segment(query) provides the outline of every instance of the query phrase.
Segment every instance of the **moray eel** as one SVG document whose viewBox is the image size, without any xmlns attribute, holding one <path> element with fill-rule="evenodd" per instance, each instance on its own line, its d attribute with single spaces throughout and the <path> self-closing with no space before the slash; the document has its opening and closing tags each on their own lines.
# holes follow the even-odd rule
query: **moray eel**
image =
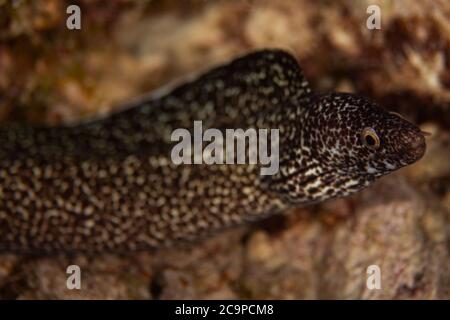
<svg viewBox="0 0 450 320">
<path fill-rule="evenodd" d="M 160 247 L 197 239 L 216 231 L 281 212 L 293 206 L 305 205 L 352 194 L 369 185 L 378 178 L 420 159 L 427 148 L 421 130 L 397 115 L 383 110 L 376 104 L 362 97 L 346 93 L 313 93 L 297 62 L 289 53 L 276 49 L 253 52 L 206 72 L 194 80 L 185 82 L 164 94 L 154 95 L 110 116 L 77 124 L 52 127 L 10 124 L 0 125 L 0 251 L 28 253 L 93 252 L 126 252 Z M 171 161 L 171 133 L 178 128 L 192 129 L 195 120 L 202 120 L 204 128 L 279 128 L 279 172 L 270 176 L 260 176 L 259 165 L 242 164 L 176 165 Z"/>
</svg>

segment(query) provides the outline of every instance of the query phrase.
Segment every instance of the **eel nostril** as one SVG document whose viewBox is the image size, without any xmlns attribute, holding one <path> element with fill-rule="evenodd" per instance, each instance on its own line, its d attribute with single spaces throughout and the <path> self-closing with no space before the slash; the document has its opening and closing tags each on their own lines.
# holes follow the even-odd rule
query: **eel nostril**
<svg viewBox="0 0 450 320">
<path fill-rule="evenodd" d="M 426 144 L 424 135 L 421 133 L 414 135 L 408 147 L 408 149 L 409 153 L 413 155 L 416 160 L 421 158 L 424 154 L 426 150 Z"/>
</svg>

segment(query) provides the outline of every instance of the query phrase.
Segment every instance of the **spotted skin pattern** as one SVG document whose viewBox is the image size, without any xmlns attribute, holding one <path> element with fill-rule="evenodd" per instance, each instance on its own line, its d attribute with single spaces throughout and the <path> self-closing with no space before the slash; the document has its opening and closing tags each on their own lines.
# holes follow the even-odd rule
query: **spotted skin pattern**
<svg viewBox="0 0 450 320">
<path fill-rule="evenodd" d="M 396 115 L 388 113 L 364 98 L 342 93 L 316 94 L 311 91 L 295 59 L 282 50 L 261 50 L 239 57 L 230 63 L 213 69 L 194 80 L 186 82 L 163 95 L 154 96 L 107 117 L 70 126 L 42 127 L 27 125 L 6 124 L 0 125 L 0 250 L 27 253 L 92 252 L 126 252 L 161 247 L 199 238 L 219 230 L 280 212 L 294 205 L 304 205 L 351 194 L 367 186 L 377 178 L 418 160 L 425 151 L 424 137 L 418 128 Z M 261 176 L 259 165 L 174 165 L 169 157 L 175 142 L 170 141 L 172 131 L 178 128 L 192 129 L 194 120 L 203 121 L 203 129 L 248 128 L 280 129 L 280 171 L 272 176 Z M 373 128 L 380 139 L 380 147 L 376 150 L 369 148 L 360 137 L 365 127 Z"/>
</svg>

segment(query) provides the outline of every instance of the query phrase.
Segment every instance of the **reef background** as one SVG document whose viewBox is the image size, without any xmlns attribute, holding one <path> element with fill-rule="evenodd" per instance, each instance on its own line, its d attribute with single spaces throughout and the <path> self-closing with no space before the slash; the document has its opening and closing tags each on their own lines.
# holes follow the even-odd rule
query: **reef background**
<svg viewBox="0 0 450 320">
<path fill-rule="evenodd" d="M 219 63 L 252 49 L 267 47 L 287 48 L 295 54 L 315 90 L 323 91 L 332 90 L 355 92 L 370 97 L 390 110 L 398 112 L 430 133 L 427 154 L 420 162 L 382 179 L 372 187 L 352 197 L 304 208 L 251 225 L 230 230 L 196 244 L 170 249 L 119 256 L 114 255 L 57 257 L 20 256 L 9 254 L 0 254 L 0 298 L 7 299 L 150 299 L 217 299 L 267 299 L 450 299 L 450 2 L 444 0 L 346 1 L 309 0 L 147 1 L 118 0 L 64 1 L 0 1 L 0 118 L 6 120 L 54 123 L 69 122 L 100 113 L 106 114 L 128 100 L 184 75 Z M 68 4 L 79 4 L 82 11 L 82 30 L 70 32 L 65 26 Z M 82 268 L 82 290 L 66 289 L 66 266 L 76 264 Z M 382 289 L 368 291 L 366 268 L 373 263 L 381 267 Z M 381 30 L 366 29 L 367 7 L 375 3 L 381 7 Z"/>
</svg>

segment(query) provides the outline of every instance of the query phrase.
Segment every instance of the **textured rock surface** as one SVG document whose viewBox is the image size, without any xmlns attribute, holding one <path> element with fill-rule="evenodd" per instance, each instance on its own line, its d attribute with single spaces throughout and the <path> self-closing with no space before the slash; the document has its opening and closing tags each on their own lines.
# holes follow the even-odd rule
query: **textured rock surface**
<svg viewBox="0 0 450 320">
<path fill-rule="evenodd" d="M 60 27 L 65 15 L 64 2 L 48 0 L 46 6 L 22 5 L 13 19 L 7 16 L 8 10 L 0 10 L 0 117 L 53 122 L 70 121 L 95 113 L 106 112 L 119 103 L 189 72 L 204 68 L 253 48 L 272 46 L 287 48 L 296 54 L 315 88 L 321 90 L 338 89 L 366 94 L 422 125 L 423 129 L 431 133 L 425 158 L 415 165 L 383 179 L 357 196 L 302 209 L 249 226 L 228 231 L 193 245 L 125 256 L 25 257 L 8 254 L 0 254 L 0 298 L 38 299 L 49 298 L 165 299 L 184 298 L 280 298 L 284 299 L 351 298 L 386 299 L 450 299 L 450 134 L 450 4 L 445 1 L 350 1 L 316 2 L 300 1 L 191 1 L 179 7 L 175 1 L 163 1 L 158 5 L 139 5 L 137 1 L 118 1 L 107 9 L 96 1 L 84 2 L 84 30 L 78 33 L 68 33 Z M 365 27 L 366 7 L 374 3 L 381 5 L 382 29 L 371 31 Z M 75 263 L 82 268 L 82 290 L 66 290 L 66 267 Z M 367 267 L 374 264 L 381 268 L 382 290 L 370 290 L 366 288 Z M 48 37 L 62 40 L 49 43 Z"/>
</svg>

